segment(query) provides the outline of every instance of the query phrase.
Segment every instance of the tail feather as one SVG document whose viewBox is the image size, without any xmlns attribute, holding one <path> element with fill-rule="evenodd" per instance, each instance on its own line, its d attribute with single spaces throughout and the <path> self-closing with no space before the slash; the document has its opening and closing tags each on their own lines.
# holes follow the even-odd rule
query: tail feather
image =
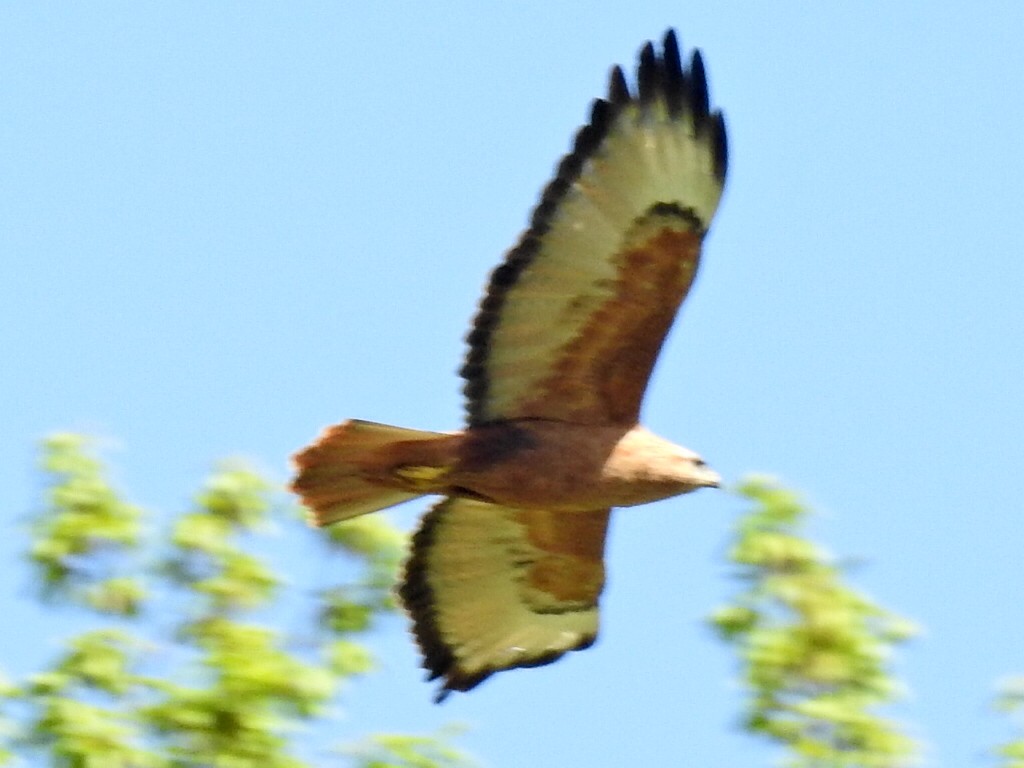
<svg viewBox="0 0 1024 768">
<path fill-rule="evenodd" d="M 357 420 L 350 420 L 326 429 L 317 441 L 293 457 L 297 472 L 292 484 L 292 490 L 300 495 L 304 504 L 311 512 L 311 523 L 321 527 L 396 505 L 424 494 L 388 484 L 379 471 L 388 454 L 388 448 L 397 444 L 417 443 L 447 438 L 445 434 L 403 428 Z"/>
</svg>

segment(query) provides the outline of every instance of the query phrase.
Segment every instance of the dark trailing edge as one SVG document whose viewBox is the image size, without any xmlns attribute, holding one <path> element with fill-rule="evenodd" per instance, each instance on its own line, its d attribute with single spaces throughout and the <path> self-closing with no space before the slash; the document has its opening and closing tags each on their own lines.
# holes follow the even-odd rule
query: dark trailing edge
<svg viewBox="0 0 1024 768">
<path fill-rule="evenodd" d="M 491 334 L 497 322 L 508 288 L 515 284 L 521 272 L 538 253 L 542 236 L 549 230 L 554 212 L 581 172 L 586 162 L 597 150 L 609 132 L 622 109 L 632 104 L 649 105 L 662 98 L 673 116 L 691 114 L 698 134 L 711 131 L 716 175 L 724 182 L 727 166 L 727 145 L 724 119 L 720 111 L 710 112 L 708 92 L 704 64 L 699 51 L 694 51 L 686 71 L 682 66 L 678 41 L 674 30 L 668 30 L 664 36 L 662 56 L 658 56 L 652 43 L 645 43 L 639 55 L 636 93 L 631 92 L 622 69 L 617 66 L 611 70 L 607 98 L 595 100 L 592 105 L 590 122 L 578 130 L 571 152 L 563 158 L 532 214 L 529 227 L 491 275 L 489 284 L 466 340 L 470 348 L 460 374 L 465 380 L 464 390 L 468 424 L 475 426 L 487 422 L 484 411 L 489 385 L 485 369 Z M 703 221 L 701 229 L 705 229 L 708 223 Z"/>
<path fill-rule="evenodd" d="M 434 544 L 434 531 L 444 513 L 443 507 L 448 503 L 447 498 L 434 506 L 423 518 L 411 542 L 411 555 L 404 567 L 403 579 L 398 591 L 400 599 L 413 620 L 413 632 L 423 655 L 423 667 L 429 671 L 428 681 L 446 675 L 446 681 L 435 697 L 436 703 L 442 701 L 451 690 L 468 690 L 483 680 L 486 675 L 468 677 L 454 675 L 455 658 L 441 636 L 436 620 L 435 599 L 427 578 L 427 557 Z"/>
</svg>

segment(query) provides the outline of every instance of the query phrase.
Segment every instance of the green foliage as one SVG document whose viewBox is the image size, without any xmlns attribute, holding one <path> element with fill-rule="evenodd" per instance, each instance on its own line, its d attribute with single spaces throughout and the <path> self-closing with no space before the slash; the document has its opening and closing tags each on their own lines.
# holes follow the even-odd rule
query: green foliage
<svg viewBox="0 0 1024 768">
<path fill-rule="evenodd" d="M 1016 738 L 1005 744 L 998 747 L 996 753 L 1000 760 L 1000 768 L 1024 768 L 1024 712 L 1024 677 L 1014 677 L 1003 682 L 995 706 L 1001 711 L 1017 715 L 1018 733 Z"/>
<path fill-rule="evenodd" d="M 237 538 L 265 526 L 271 508 L 270 485 L 244 468 L 230 465 L 221 468 L 197 497 L 194 510 L 178 518 L 172 529 L 171 540 L 174 549 L 164 571 L 180 585 L 191 590 L 203 619 L 233 614 L 262 607 L 275 597 L 278 580 L 270 565 L 244 551 Z"/>
<path fill-rule="evenodd" d="M 721 638 L 737 648 L 744 671 L 744 680 L 749 693 L 744 722 L 747 731 L 770 738 L 788 749 L 787 765 L 808 768 L 888 768 L 912 763 L 918 748 L 894 723 L 876 713 L 877 707 L 893 700 L 901 690 L 887 669 L 891 648 L 913 634 L 913 626 L 843 583 L 843 573 L 816 545 L 801 537 L 801 526 L 809 511 L 795 495 L 765 480 L 753 479 L 742 484 L 738 491 L 755 506 L 739 520 L 729 555 L 744 589 L 730 603 L 716 611 L 711 620 Z"/>
<path fill-rule="evenodd" d="M 327 585 L 316 592 L 290 587 L 272 560 L 256 554 L 283 524 L 299 536 L 299 518 L 264 480 L 240 464 L 220 466 L 196 496 L 192 508 L 172 521 L 169 533 L 161 535 L 142 509 L 122 500 L 83 437 L 61 434 L 44 442 L 42 467 L 50 481 L 42 507 L 31 523 L 30 561 L 41 586 L 40 597 L 90 610 L 106 624 L 69 638 L 64 652 L 50 667 L 16 684 L 0 678 L 0 735 L 0 766 L 19 754 L 42 754 L 52 766 L 79 768 L 305 768 L 312 753 L 327 754 L 327 745 L 317 744 L 298 755 L 295 729 L 327 716 L 343 682 L 373 669 L 372 655 L 360 639 L 383 613 L 395 610 L 391 590 L 406 538 L 381 517 L 356 522 L 330 537 L 316 537 L 333 551 L 330 571 L 348 572 L 344 585 Z M 435 738 L 389 735 L 374 741 L 398 765 L 461 766 L 458 754 Z M 287 611 L 292 633 L 270 619 Z M 292 620 L 305 609 L 305 622 Z"/>
<path fill-rule="evenodd" d="M 116 567 L 121 565 L 131 574 L 132 554 L 139 548 L 142 531 L 142 510 L 123 501 L 107 482 L 100 463 L 86 451 L 84 437 L 70 434 L 58 434 L 44 441 L 42 468 L 52 479 L 42 508 L 33 523 L 30 559 L 37 572 L 42 597 L 46 599 L 62 598 L 85 602 L 97 611 L 128 616 L 137 613 L 144 588 L 131 576 L 117 574 Z"/>
<path fill-rule="evenodd" d="M 471 768 L 475 764 L 459 752 L 446 745 L 451 733 L 442 733 L 431 737 L 384 734 L 375 735 L 347 751 L 356 758 L 356 768 Z"/>
<path fill-rule="evenodd" d="M 0 670 L 0 766 L 12 764 L 15 757 L 13 752 L 6 747 L 14 740 L 16 732 L 16 724 L 8 717 L 6 712 L 9 701 L 16 698 L 20 695 L 20 689 L 10 681 L 4 673 Z"/>
<path fill-rule="evenodd" d="M 59 766 L 160 766 L 164 764 L 156 753 L 142 747 L 141 725 L 131 712 L 115 703 L 127 700 L 140 681 L 133 670 L 136 641 L 126 634 L 115 630 L 90 631 L 71 639 L 68 650 L 49 670 L 30 677 L 21 694 L 34 714 L 22 744 L 44 750 L 51 755 L 51 764 Z"/>
</svg>

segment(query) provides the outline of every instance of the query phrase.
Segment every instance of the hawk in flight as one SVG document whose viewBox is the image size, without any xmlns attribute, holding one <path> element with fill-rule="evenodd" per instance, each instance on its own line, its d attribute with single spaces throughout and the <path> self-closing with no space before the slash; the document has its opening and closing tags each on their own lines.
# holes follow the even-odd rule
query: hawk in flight
<svg viewBox="0 0 1024 768">
<path fill-rule="evenodd" d="M 642 399 L 659 350 L 694 279 L 704 238 L 722 193 L 727 163 L 726 134 L 722 113 L 710 110 L 703 61 L 695 51 L 684 68 L 675 32 L 667 32 L 660 51 L 650 42 L 640 51 L 635 84 L 630 85 L 619 66 L 612 69 L 606 98 L 594 100 L 589 122 L 581 128 L 533 212 L 530 225 L 493 273 L 467 340 L 469 349 L 463 368 L 468 423 L 462 432 L 434 433 L 353 420 L 331 427 L 295 457 L 297 473 L 292 485 L 320 527 L 430 494 L 444 497 L 421 519 L 399 590 L 431 679 L 442 678 L 438 701 L 453 690 L 468 691 L 496 671 L 545 664 L 594 642 L 598 627 L 598 602 L 604 583 L 603 550 L 611 507 L 639 505 L 719 484 L 719 478 L 694 452 L 658 437 L 638 424 Z"/>
</svg>

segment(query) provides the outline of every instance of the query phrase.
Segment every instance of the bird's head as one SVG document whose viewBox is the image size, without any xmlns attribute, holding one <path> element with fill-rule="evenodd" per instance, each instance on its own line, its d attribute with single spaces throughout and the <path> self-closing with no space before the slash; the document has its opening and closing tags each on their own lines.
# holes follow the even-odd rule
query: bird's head
<svg viewBox="0 0 1024 768">
<path fill-rule="evenodd" d="M 642 485 L 647 484 L 656 489 L 661 498 L 690 492 L 705 487 L 718 487 L 721 482 L 720 476 L 706 465 L 703 459 L 694 451 L 661 438 L 637 425 L 625 435 L 617 445 L 611 461 L 614 474 L 637 481 Z"/>
</svg>

